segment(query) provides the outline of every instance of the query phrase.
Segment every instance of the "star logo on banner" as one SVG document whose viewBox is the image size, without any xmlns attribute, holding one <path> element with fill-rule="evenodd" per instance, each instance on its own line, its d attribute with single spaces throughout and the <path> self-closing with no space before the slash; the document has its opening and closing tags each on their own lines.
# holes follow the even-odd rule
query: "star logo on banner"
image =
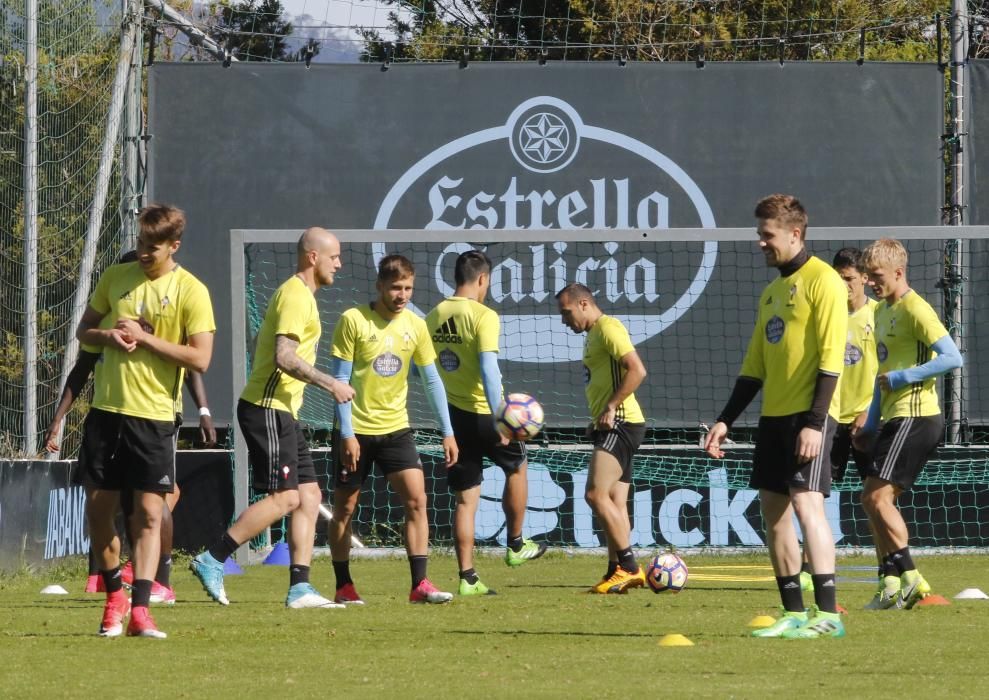
<svg viewBox="0 0 989 700">
<path fill-rule="evenodd" d="M 519 140 L 522 152 L 533 161 L 543 165 L 551 163 L 562 157 L 567 151 L 570 140 L 570 135 L 566 125 L 557 115 L 546 112 L 541 112 L 532 116 L 524 122 L 519 133 Z"/>
</svg>

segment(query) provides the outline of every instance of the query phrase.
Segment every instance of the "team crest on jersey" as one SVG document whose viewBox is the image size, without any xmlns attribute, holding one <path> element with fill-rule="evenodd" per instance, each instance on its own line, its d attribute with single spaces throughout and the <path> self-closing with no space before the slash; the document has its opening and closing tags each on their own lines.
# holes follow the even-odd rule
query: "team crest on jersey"
<svg viewBox="0 0 989 700">
<path fill-rule="evenodd" d="M 396 375 L 403 368 L 403 362 L 400 357 L 390 352 L 386 352 L 378 356 L 373 360 L 372 365 L 373 369 L 379 376 L 388 377 Z"/>
<path fill-rule="evenodd" d="M 844 358 L 844 364 L 847 366 L 851 366 L 856 364 L 862 360 L 863 356 L 862 350 L 852 343 L 846 343 Z"/>
<path fill-rule="evenodd" d="M 789 292 L 789 300 L 787 306 L 795 306 L 795 297 L 797 293 L 797 285 L 795 284 L 790 287 Z"/>
<path fill-rule="evenodd" d="M 778 316 L 774 316 L 766 322 L 765 331 L 765 335 L 768 342 L 774 344 L 779 343 L 784 334 L 785 328 L 785 322 Z"/>
<path fill-rule="evenodd" d="M 888 350 L 886 346 L 883 342 L 879 342 L 877 346 L 877 355 L 880 362 L 884 362 L 888 356 Z"/>
<path fill-rule="evenodd" d="M 460 360 L 456 353 L 446 347 L 438 355 L 438 359 L 441 367 L 448 372 L 454 372 L 460 367 Z"/>
</svg>

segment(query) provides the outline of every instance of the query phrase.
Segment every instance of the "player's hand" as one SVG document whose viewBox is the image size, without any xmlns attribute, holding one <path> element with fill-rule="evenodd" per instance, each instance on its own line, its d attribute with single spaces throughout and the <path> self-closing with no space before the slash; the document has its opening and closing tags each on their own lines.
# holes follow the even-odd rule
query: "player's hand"
<svg viewBox="0 0 989 700">
<path fill-rule="evenodd" d="M 61 421 L 55 421 L 49 427 L 45 439 L 45 448 L 46 452 L 54 454 L 59 452 L 59 445 L 57 439 L 58 431 Z"/>
<path fill-rule="evenodd" d="M 615 421 L 616 409 L 609 405 L 596 419 L 594 424 L 597 429 L 603 431 L 608 431 L 614 429 Z"/>
<path fill-rule="evenodd" d="M 823 438 L 822 431 L 811 427 L 804 427 L 798 435 L 795 453 L 799 464 L 812 461 L 820 454 L 822 445 Z"/>
<path fill-rule="evenodd" d="M 850 434 L 852 438 L 856 437 L 865 425 L 868 419 L 868 411 L 864 411 L 856 416 L 850 427 Z"/>
<path fill-rule="evenodd" d="M 503 447 L 509 445 L 511 441 L 509 437 L 506 436 L 499 430 L 497 421 L 494 422 L 495 433 L 497 437 L 497 444 Z"/>
<path fill-rule="evenodd" d="M 148 333 L 142 325 L 136 320 L 132 319 L 120 318 L 113 329 L 120 332 L 124 340 L 132 342 L 135 346 L 140 345 Z"/>
<path fill-rule="evenodd" d="M 109 330 L 109 335 L 110 341 L 109 345 L 128 353 L 136 349 L 137 343 L 121 330 L 117 328 Z"/>
<path fill-rule="evenodd" d="M 861 431 L 852 434 L 852 443 L 854 448 L 860 452 L 871 454 L 877 439 L 877 432 L 866 433 Z"/>
<path fill-rule="evenodd" d="M 724 457 L 725 453 L 719 448 L 727 437 L 728 431 L 727 425 L 723 422 L 718 421 L 709 430 L 705 438 L 703 445 L 703 449 L 709 456 L 719 459 Z"/>
<path fill-rule="evenodd" d="M 339 403 L 346 403 L 351 401 L 355 397 L 356 393 L 352 386 L 347 383 L 335 379 L 328 389 L 335 400 Z"/>
<path fill-rule="evenodd" d="M 455 464 L 456 464 L 459 458 L 459 448 L 453 435 L 443 437 L 442 443 L 445 459 L 445 466 L 449 469 Z"/>
<path fill-rule="evenodd" d="M 888 392 L 892 391 L 892 388 L 888 374 L 879 374 L 877 378 L 881 391 Z"/>
<path fill-rule="evenodd" d="M 356 472 L 358 463 L 360 458 L 360 445 L 357 437 L 349 437 L 347 438 L 342 438 L 341 453 L 341 464 L 344 472 Z"/>
<path fill-rule="evenodd" d="M 201 440 L 206 447 L 213 447 L 216 445 L 217 437 L 215 428 L 210 415 L 202 415 L 199 420 L 200 434 Z"/>
</svg>

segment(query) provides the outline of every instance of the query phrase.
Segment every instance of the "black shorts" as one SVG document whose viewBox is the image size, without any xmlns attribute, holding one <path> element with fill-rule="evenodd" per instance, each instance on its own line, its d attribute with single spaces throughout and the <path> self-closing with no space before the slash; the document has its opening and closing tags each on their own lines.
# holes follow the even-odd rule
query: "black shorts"
<svg viewBox="0 0 989 700">
<path fill-rule="evenodd" d="M 632 483 L 632 464 L 634 456 L 644 439 L 645 435 L 645 424 L 639 423 L 628 423 L 618 422 L 612 430 L 597 430 L 592 426 L 589 430 L 595 449 L 604 451 L 614 456 L 622 468 L 621 483 Z"/>
<path fill-rule="evenodd" d="M 385 476 L 409 469 L 417 468 L 421 470 L 422 466 L 411 429 L 405 428 L 392 433 L 381 435 L 355 435 L 360 445 L 360 452 L 356 472 L 344 472 L 342 468 L 340 447 L 342 440 L 338 430 L 333 431 L 331 452 L 333 462 L 336 486 L 345 489 L 359 489 L 370 474 L 372 467 L 376 464 Z"/>
<path fill-rule="evenodd" d="M 864 480 L 868 469 L 872 463 L 871 453 L 863 452 L 854 447 L 851 435 L 851 423 L 843 424 L 839 423 L 836 427 L 830 453 L 832 483 L 841 481 L 844 477 L 849 457 L 853 458 L 860 478 Z"/>
<path fill-rule="evenodd" d="M 131 490 L 165 494 L 173 492 L 175 481 L 175 456 L 177 432 L 174 421 L 160 421 L 137 417 L 91 408 L 84 423 L 82 444 L 79 456 L 79 469 L 82 483 L 91 488 L 114 491 Z"/>
<path fill-rule="evenodd" d="M 495 428 L 492 416 L 488 414 L 479 414 L 462 410 L 455 406 L 449 405 L 450 418 L 459 449 L 459 461 L 447 470 L 447 481 L 451 491 L 462 491 L 478 486 L 482 483 L 483 461 L 486 457 L 507 474 L 515 473 L 527 461 L 525 442 L 512 441 L 507 445 L 502 445 L 500 435 Z"/>
<path fill-rule="evenodd" d="M 762 489 L 788 496 L 791 488 L 801 488 L 822 493 L 825 497 L 830 494 L 831 476 L 829 448 L 832 444 L 836 422 L 831 416 L 826 417 L 822 433 L 821 451 L 817 457 L 809 462 L 799 464 L 795 453 L 797 437 L 806 424 L 806 413 L 800 413 L 787 416 L 771 417 L 760 417 L 750 480 L 751 488 Z"/>
<path fill-rule="evenodd" d="M 874 453 L 874 461 L 867 474 L 891 483 L 905 490 L 910 489 L 926 463 L 930 459 L 943 436 L 944 420 L 941 415 L 923 417 L 901 418 L 892 419 L 883 425 L 876 443 Z"/>
<path fill-rule="evenodd" d="M 289 412 L 262 407 L 244 400 L 238 400 L 237 415 L 242 434 L 247 445 L 253 485 L 256 491 L 271 492 L 281 490 L 295 490 L 302 484 L 317 482 L 315 466 L 300 424 Z"/>
</svg>

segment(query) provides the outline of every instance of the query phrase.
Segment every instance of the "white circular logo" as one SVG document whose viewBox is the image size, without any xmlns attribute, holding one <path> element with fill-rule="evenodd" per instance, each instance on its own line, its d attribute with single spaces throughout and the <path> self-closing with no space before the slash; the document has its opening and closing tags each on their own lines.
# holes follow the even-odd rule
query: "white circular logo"
<svg viewBox="0 0 989 700">
<path fill-rule="evenodd" d="M 517 162 L 528 170 L 541 173 L 551 173 L 566 167 L 577 154 L 580 140 L 578 131 L 579 117 L 571 107 L 552 104 L 537 104 L 520 112 L 517 108 L 510 117 L 506 125 L 511 131 L 509 142 L 512 153 Z"/>
<path fill-rule="evenodd" d="M 440 165 L 463 152 L 504 140 L 516 162 L 526 170 L 542 175 L 559 171 L 571 164 L 584 141 L 608 145 L 653 165 L 662 178 L 671 180 L 687 197 L 702 228 L 717 228 L 709 202 L 693 179 L 671 159 L 644 142 L 615 131 L 585 124 L 574 107 L 559 98 L 544 95 L 527 99 L 514 109 L 504 124 L 466 134 L 434 149 L 401 175 L 383 199 L 372 228 L 389 230 L 392 218 L 406 194 L 432 173 L 438 178 L 429 191 L 429 204 L 434 216 L 425 229 L 457 229 L 540 228 L 539 237 L 561 255 L 566 244 L 553 243 L 553 228 L 579 228 L 588 226 L 590 221 L 574 222 L 575 212 L 582 211 L 586 218 L 599 199 L 609 197 L 605 178 L 592 181 L 593 191 L 567 193 L 564 187 L 525 194 L 517 190 L 519 177 L 511 177 L 504 193 L 476 192 L 473 197 L 458 192 L 465 178 L 438 171 Z M 611 314 L 626 326 L 635 345 L 643 343 L 671 326 L 700 299 L 716 267 L 718 243 L 710 240 L 699 243 L 702 253 L 692 258 L 686 288 L 663 297 L 663 306 L 637 303 L 640 313 L 620 312 Z M 561 325 L 554 305 L 548 304 L 544 313 L 501 313 L 503 337 L 531 337 L 543 339 L 549 352 L 533 354 L 525 343 L 503 347 L 503 359 L 516 362 L 552 363 L 581 360 L 584 338 Z M 667 196 L 656 190 L 639 201 L 630 200 L 624 220 L 598 225 L 594 228 L 637 229 L 669 229 Z M 543 201 L 552 194 L 555 203 L 546 210 L 562 219 L 528 226 L 513 217 L 500 216 L 492 209 L 502 202 Z M 631 262 L 622 279 L 657 279 L 659 262 L 644 259 Z M 454 291 L 442 277 L 443 255 L 434 265 L 436 289 L 447 297 Z M 375 268 L 388 252 L 385 243 L 372 243 L 372 257 Z M 473 248 L 469 243 L 450 243 L 444 254 L 457 254 Z M 628 177 L 617 177 L 609 186 L 627 196 Z M 411 303 L 408 308 L 421 317 L 426 315 Z M 616 242 L 603 245 L 618 247 Z"/>
</svg>

